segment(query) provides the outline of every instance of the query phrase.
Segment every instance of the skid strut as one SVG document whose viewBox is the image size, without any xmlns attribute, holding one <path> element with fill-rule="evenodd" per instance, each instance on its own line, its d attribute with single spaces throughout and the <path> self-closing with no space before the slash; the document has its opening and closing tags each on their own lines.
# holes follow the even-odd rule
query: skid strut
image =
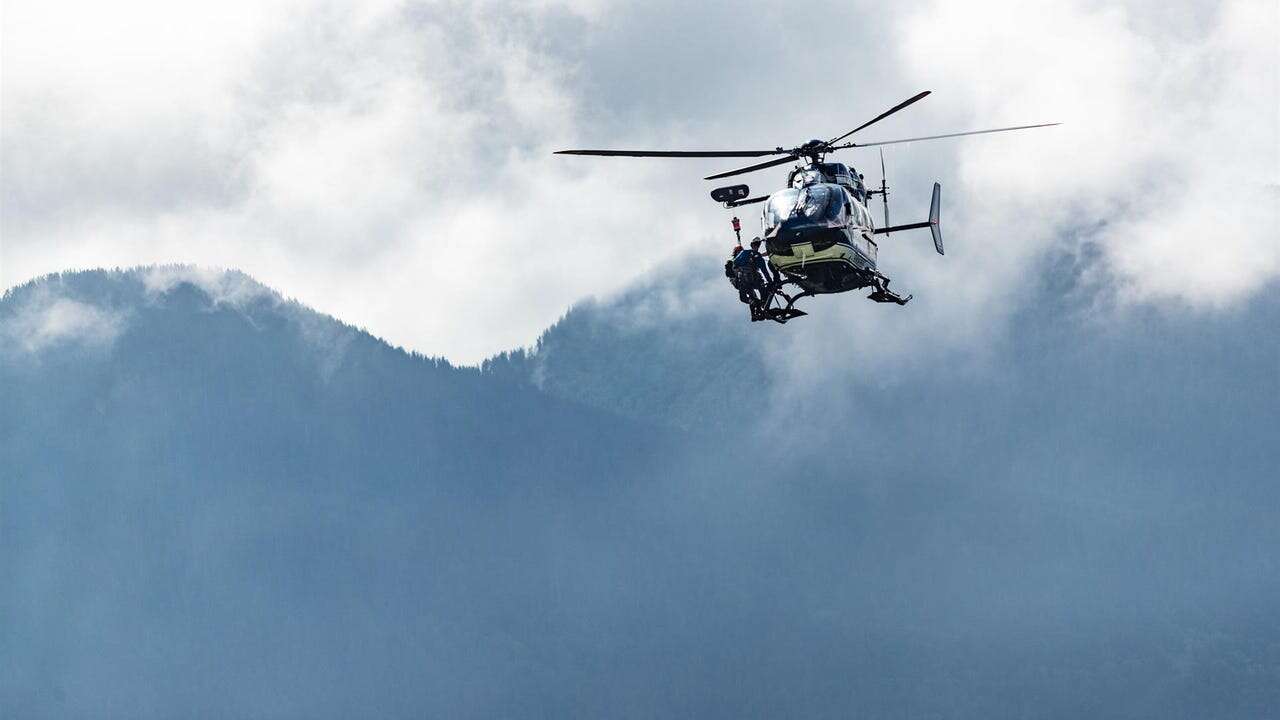
<svg viewBox="0 0 1280 720">
<path fill-rule="evenodd" d="M 885 303 L 891 302 L 900 305 L 904 305 L 912 299 L 913 295 L 908 295 L 904 297 L 888 289 L 890 279 L 878 273 L 874 274 L 874 291 L 866 297 L 876 302 Z"/>
<path fill-rule="evenodd" d="M 783 282 L 771 285 L 765 288 L 766 296 L 762 304 L 753 307 L 752 316 L 752 321 L 770 320 L 783 324 L 792 319 L 808 314 L 794 307 L 795 302 L 802 298 L 816 294 L 809 291 L 803 291 L 793 294 L 787 293 L 785 289 L 788 285 L 799 285 L 794 281 L 788 280 Z"/>
</svg>

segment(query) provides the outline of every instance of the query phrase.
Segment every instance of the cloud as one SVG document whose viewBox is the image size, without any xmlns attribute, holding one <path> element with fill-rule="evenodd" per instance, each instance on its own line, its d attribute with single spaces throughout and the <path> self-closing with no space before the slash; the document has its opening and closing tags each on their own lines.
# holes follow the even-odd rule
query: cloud
<svg viewBox="0 0 1280 720">
<path fill-rule="evenodd" d="M 862 134 L 868 140 L 1042 121 L 1064 121 L 1059 128 L 886 148 L 896 220 L 923 215 L 930 179 L 942 179 L 946 258 L 935 257 L 925 234 L 904 233 L 881 242 L 881 267 L 903 291 L 917 294 L 906 309 L 877 307 L 857 300 L 810 304 L 816 322 L 798 325 L 773 350 L 776 369 L 797 381 L 843 373 L 868 384 L 893 382 L 915 367 L 962 362 L 978 371 L 1004 348 L 1010 318 L 1033 302 L 1051 257 L 1062 252 L 1083 260 L 1070 266 L 1084 275 L 1065 281 L 1095 295 L 1089 307 L 1094 321 L 1147 304 L 1171 312 L 1208 312 L 1236 306 L 1280 276 L 1280 243 L 1275 242 L 1277 153 L 1276 8 L 1242 1 L 1173 8 L 1163 4 L 1025 3 L 999 1 L 976 6 L 937 2 L 904 8 L 894 39 L 904 78 L 936 92 L 904 117 Z"/>
<path fill-rule="evenodd" d="M 122 312 L 60 296 L 46 283 L 38 287 L 25 302 L 15 308 L 0 327 L 0 336 L 4 337 L 4 346 L 23 350 L 28 353 L 37 353 L 47 348 L 65 344 L 78 344 L 91 349 L 109 348 L 125 327 L 126 317 Z"/>
<path fill-rule="evenodd" d="M 1035 251 L 1066 234 L 1101 247 L 1129 302 L 1173 301 L 1192 306 L 1220 306 L 1246 297 L 1280 274 L 1280 244 L 1273 241 L 1278 205 L 1265 189 L 1280 174 L 1280 100 L 1277 96 L 1277 8 L 1266 4 L 1236 1 L 1172 11 L 1163 4 L 1096 5 L 992 2 L 980 12 L 941 2 L 919 10 L 904 38 L 916 73 L 933 75 L 941 86 L 964 88 L 963 97 L 977 117 L 1064 120 L 1065 126 L 1027 136 L 964 143 L 957 148 L 964 206 L 978 211 L 970 237 L 993 239 L 983 253 L 1016 273 L 1025 268 L 1026 245 Z M 1000 230 L 1017 228 L 1022 236 L 1010 250 Z"/>
<path fill-rule="evenodd" d="M 724 163 L 569 159 L 549 153 L 568 145 L 771 146 L 840 133 L 926 86 L 936 91 L 926 102 L 862 134 L 869 140 L 1023 122 L 1064 120 L 1061 129 L 889 148 L 896 218 L 922 213 L 932 179 L 944 181 L 944 219 L 952 254 L 935 259 L 925 240 L 906 236 L 885 242 L 881 260 L 897 285 L 918 293 L 911 321 L 891 323 L 845 297 L 822 310 L 825 331 L 799 330 L 795 340 L 848 348 L 848 328 L 874 335 L 884 357 L 926 335 L 947 346 L 983 340 L 1026 292 L 1035 263 L 1067 236 L 1098 245 L 1127 302 L 1176 301 L 1198 307 L 1222 307 L 1246 297 L 1279 273 L 1274 228 L 1275 146 L 1274 11 L 1240 2 L 1174 11 L 1152 3 L 1107 8 L 1090 3 L 968 5 L 911 2 L 872 16 L 855 6 L 823 8 L 824 24 L 845 39 L 839 52 L 817 52 L 811 15 L 765 4 L 752 9 L 676 2 L 635 5 L 601 2 L 240 3 L 201 9 L 134 1 L 112 10 L 20 2 L 5 6 L 2 197 L 0 285 L 67 268 L 178 262 L 240 268 L 285 294 L 409 348 L 467 363 L 531 340 L 575 301 L 616 292 L 672 263 L 699 262 L 725 245 L 727 215 L 706 199 L 701 177 Z M 776 184 L 776 174 L 745 178 L 759 191 Z M 64 17 L 81 17 L 95 32 L 65 27 Z M 865 168 L 875 156 L 855 151 L 847 159 Z"/>
<path fill-rule="evenodd" d="M 136 273 L 150 297 L 157 298 L 184 284 L 190 284 L 203 291 L 214 305 L 224 305 L 243 309 L 252 301 L 262 298 L 270 298 L 278 305 L 280 298 L 278 294 L 242 273 L 215 268 L 187 266 L 157 266 L 137 269 Z"/>
<path fill-rule="evenodd" d="M 127 64 L 118 71 L 152 87 L 107 100 L 101 94 L 80 98 L 59 91 L 77 84 L 77 68 L 43 68 L 43 82 L 14 81 L 5 106 L 5 153 L 17 171 L 5 174 L 5 283 L 47 270 L 106 265 L 181 262 L 243 269 L 294 297 L 414 349 L 475 361 L 500 348 L 528 342 L 568 306 L 585 295 L 621 288 L 652 262 L 615 239 L 634 237 L 635 215 L 662 217 L 666 202 L 648 189 L 652 172 L 641 168 L 619 180 L 603 167 L 573 168 L 550 156 L 552 138 L 571 136 L 573 102 L 560 81 L 570 70 L 534 44 L 543 25 L 574 20 L 556 5 L 530 11 L 491 5 L 414 4 L 368 11 L 338 6 L 309 6 L 287 24 L 268 12 L 252 48 L 208 42 L 219 69 L 209 77 L 193 76 L 200 98 L 181 93 L 174 113 L 154 106 L 152 95 L 169 93 L 171 78 Z M 599 189 L 631 208 L 602 219 Z M 690 235 L 692 221 L 666 227 L 676 238 Z M 137 114 L 98 112 L 115 101 Z M 83 138 L 85 147 L 66 152 L 67 138 Z M 114 77 L 93 79 L 94 87 L 118 85 Z M 49 128 L 45 115 L 67 118 Z"/>
</svg>

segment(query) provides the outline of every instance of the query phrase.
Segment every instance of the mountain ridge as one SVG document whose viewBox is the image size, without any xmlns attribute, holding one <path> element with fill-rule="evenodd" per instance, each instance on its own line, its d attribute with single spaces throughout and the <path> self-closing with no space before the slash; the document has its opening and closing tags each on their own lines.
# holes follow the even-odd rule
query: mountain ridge
<svg viewBox="0 0 1280 720">
<path fill-rule="evenodd" d="M 13 717 L 174 717 L 199 706 L 209 716 L 784 716 L 1261 717 L 1280 702 L 1270 678 L 1280 671 L 1279 584 L 1271 549 L 1278 545 L 1276 478 L 1280 351 L 1273 333 L 1280 303 L 1262 301 L 1230 321 L 1146 318 L 1107 332 L 1051 322 L 1053 295 L 1014 325 L 995 371 L 978 376 L 928 367 L 883 384 L 835 375 L 825 402 L 780 392 L 760 411 L 771 375 L 750 324 L 715 309 L 664 313 L 665 296 L 683 297 L 680 278 L 664 278 L 613 300 L 578 305 L 531 350 L 474 369 L 413 355 L 264 291 L 242 274 L 171 268 L 58 276 L 5 294 L 0 307 L 0 562 L 13 580 L 0 587 L 0 708 Z M 794 437 L 768 431 L 771 418 L 784 418 Z"/>
</svg>

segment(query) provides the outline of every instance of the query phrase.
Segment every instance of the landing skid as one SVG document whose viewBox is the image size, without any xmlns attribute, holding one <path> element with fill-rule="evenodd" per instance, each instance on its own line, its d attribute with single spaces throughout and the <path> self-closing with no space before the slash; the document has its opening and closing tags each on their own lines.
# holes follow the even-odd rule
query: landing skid
<svg viewBox="0 0 1280 720">
<path fill-rule="evenodd" d="M 771 320 L 784 325 L 788 320 L 807 315 L 804 311 L 793 308 L 764 308 L 753 311 L 752 318 L 752 322 L 759 321 Z"/>
<path fill-rule="evenodd" d="M 763 298 L 751 304 L 751 322 L 764 321 L 772 321 L 783 324 L 792 319 L 808 314 L 794 307 L 798 300 L 818 293 L 806 289 L 791 295 L 784 289 L 793 285 L 799 287 L 799 283 L 794 280 L 786 280 L 759 290 Z M 888 289 L 889 279 L 875 271 L 865 271 L 865 286 L 874 287 L 873 292 L 866 297 L 876 302 L 905 305 L 912 299 L 912 295 L 902 296 Z"/>
<path fill-rule="evenodd" d="M 899 305 L 904 305 L 912 299 L 912 295 L 903 297 L 887 290 L 877 290 L 868 295 L 867 298 L 880 303 L 895 303 Z"/>
</svg>

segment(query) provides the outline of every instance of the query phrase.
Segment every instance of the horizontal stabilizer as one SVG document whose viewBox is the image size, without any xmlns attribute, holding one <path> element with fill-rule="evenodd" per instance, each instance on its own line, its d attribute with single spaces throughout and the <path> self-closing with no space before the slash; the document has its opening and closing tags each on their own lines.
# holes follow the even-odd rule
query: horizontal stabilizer
<svg viewBox="0 0 1280 720">
<path fill-rule="evenodd" d="M 936 251 L 940 254 L 945 254 L 940 229 L 940 194 L 941 188 L 940 183 L 935 183 L 932 194 L 929 221 L 880 228 L 873 230 L 874 234 L 884 234 L 907 230 L 929 228 L 932 235 Z"/>
</svg>

